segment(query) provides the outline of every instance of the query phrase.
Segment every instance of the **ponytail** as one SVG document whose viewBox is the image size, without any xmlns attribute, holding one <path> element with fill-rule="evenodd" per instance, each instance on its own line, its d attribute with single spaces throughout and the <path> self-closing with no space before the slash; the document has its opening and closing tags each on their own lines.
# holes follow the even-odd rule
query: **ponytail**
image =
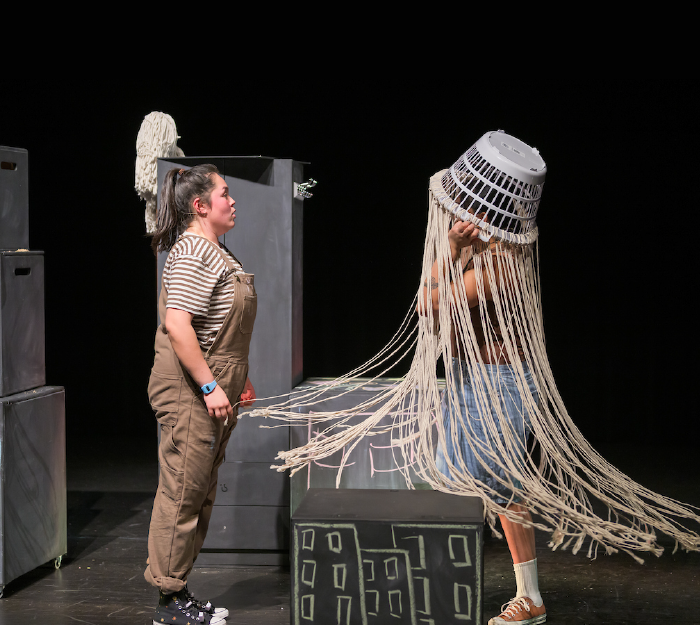
<svg viewBox="0 0 700 625">
<path fill-rule="evenodd" d="M 186 230 L 194 215 L 192 203 L 199 196 L 205 203 L 209 202 L 211 192 L 214 188 L 213 174 L 219 174 L 218 169 L 212 164 L 201 164 L 187 170 L 181 169 L 172 169 L 167 172 L 161 190 L 160 204 L 157 214 L 156 226 L 151 245 L 154 252 L 169 251 L 173 246 L 182 232 Z"/>
</svg>

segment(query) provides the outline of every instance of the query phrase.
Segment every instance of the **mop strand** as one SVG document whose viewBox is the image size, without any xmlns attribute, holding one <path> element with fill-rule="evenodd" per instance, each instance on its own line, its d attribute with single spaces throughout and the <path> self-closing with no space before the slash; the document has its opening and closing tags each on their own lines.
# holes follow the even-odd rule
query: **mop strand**
<svg viewBox="0 0 700 625">
<path fill-rule="evenodd" d="M 136 143 L 135 188 L 140 198 L 146 202 L 145 219 L 147 234 L 153 234 L 156 229 L 156 208 L 158 187 L 157 172 L 157 159 L 167 157 L 183 157 L 184 153 L 177 145 L 178 136 L 174 120 L 171 116 L 160 112 L 152 112 L 145 117 L 139 130 Z"/>
</svg>

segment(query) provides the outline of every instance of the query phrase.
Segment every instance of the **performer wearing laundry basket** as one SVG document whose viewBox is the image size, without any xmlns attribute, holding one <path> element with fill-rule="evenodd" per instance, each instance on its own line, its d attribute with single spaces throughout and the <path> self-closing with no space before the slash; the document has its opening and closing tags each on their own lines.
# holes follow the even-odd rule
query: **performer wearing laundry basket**
<svg viewBox="0 0 700 625">
<path fill-rule="evenodd" d="M 507 485 L 508 477 L 502 466 L 504 459 L 502 454 L 497 452 L 498 461 L 491 461 L 489 453 L 479 449 L 479 445 L 495 449 L 508 447 L 503 425 L 490 405 L 485 407 L 476 397 L 475 386 L 491 387 L 497 395 L 488 399 L 498 403 L 500 412 L 507 420 L 510 435 L 515 433 L 522 457 L 525 453 L 525 443 L 530 427 L 529 419 L 524 408 L 517 376 L 504 346 L 498 318 L 491 305 L 487 305 L 488 318 L 482 321 L 479 309 L 474 260 L 469 260 L 462 276 L 477 341 L 471 348 L 477 350 L 483 362 L 483 369 L 468 366 L 464 354 L 468 347 L 458 339 L 454 326 L 451 331 L 452 353 L 451 373 L 457 382 L 457 390 L 454 394 L 459 411 L 455 416 L 459 423 L 456 427 L 452 418 L 448 392 L 444 395 L 442 407 L 446 447 L 439 446 L 436 461 L 437 468 L 449 479 L 451 465 L 455 471 L 464 466 L 471 476 L 489 487 L 493 501 L 519 514 L 527 521 L 532 521 L 527 508 L 520 504 Z M 513 561 L 517 587 L 515 598 L 502 607 L 502 613 L 489 621 L 489 625 L 517 622 L 523 625 L 533 625 L 546 622 L 546 610 L 539 590 L 533 526 L 511 521 L 506 515 L 499 515 Z M 498 267 L 498 255 L 511 253 L 506 248 L 495 243 L 485 244 L 478 239 L 480 232 L 473 223 L 457 220 L 448 233 L 453 263 L 465 247 L 471 246 L 473 254 L 490 254 Z M 516 340 L 517 359 L 523 370 L 526 384 L 524 391 L 537 402 L 537 393 L 521 344 Z M 497 273 L 495 285 L 485 281 L 483 297 L 489 303 L 492 299 L 491 287 L 500 285 L 501 289 L 518 288 L 515 284 L 506 284 Z M 487 410 L 497 429 L 493 431 L 482 415 Z M 438 312 L 437 286 L 433 291 L 433 305 Z M 432 270 L 436 281 L 438 266 L 436 262 Z M 469 436 L 477 441 L 476 445 L 468 443 Z M 487 216 L 483 213 L 478 216 L 483 219 Z"/>
<path fill-rule="evenodd" d="M 343 450 L 352 449 L 360 437 L 391 430 L 397 465 L 410 487 L 415 477 L 441 492 L 481 498 L 486 520 L 496 534 L 499 517 L 513 558 L 517 584 L 515 596 L 491 621 L 491 625 L 545 623 L 546 613 L 538 587 L 533 528 L 549 533 L 549 547 L 595 556 L 601 549 L 610 554 L 621 550 L 642 563 L 636 552 L 662 555 L 659 535 L 671 536 L 682 549 L 700 551 L 700 535 L 684 526 L 684 521 L 700 522 L 696 508 L 645 488 L 605 460 L 584 437 L 569 414 L 555 381 L 546 350 L 537 253 L 537 216 L 547 168 L 537 149 L 500 130 L 484 133 L 452 166 L 433 175 L 429 181 L 428 216 L 418 300 L 417 327 L 406 321 L 381 353 L 341 378 L 344 384 L 374 372 L 379 356 L 386 369 L 406 355 L 403 346 L 417 334 L 410 370 L 392 388 L 378 394 L 362 408 L 371 411 L 364 421 L 347 428 L 348 418 L 357 412 L 356 406 L 313 414 L 314 420 L 324 424 L 324 437 L 316 437 L 295 448 L 278 452 L 278 470 L 295 472 Z M 303 396 L 253 411 L 251 415 L 304 424 L 310 417 L 298 410 L 310 398 Z M 337 379 L 326 384 L 327 397 L 340 392 Z M 445 365 L 444 393 L 436 364 L 440 357 Z M 529 432 L 537 443 L 537 454 L 527 447 Z M 345 450 L 337 478 L 338 483 L 349 456 Z"/>
<path fill-rule="evenodd" d="M 530 242 L 525 234 L 532 229 L 546 168 L 539 154 L 518 140 L 504 133 L 492 133 L 480 147 L 491 158 L 479 163 L 481 154 L 477 151 L 431 181 L 441 202 L 457 211 L 447 235 L 451 265 L 462 259 L 462 276 L 452 274 L 436 259 L 431 270 L 431 286 L 424 285 L 425 303 L 430 299 L 435 317 L 440 317 L 439 282 L 449 285 L 452 302 L 459 301 L 461 305 L 451 306 L 450 340 L 452 358 L 448 365 L 453 382 L 443 395 L 442 408 L 445 445 L 438 445 L 436 467 L 451 482 L 466 473 L 487 492 L 493 502 L 520 516 L 520 522 L 515 522 L 506 514 L 498 514 L 513 559 L 517 588 L 515 597 L 502 607 L 502 613 L 489 621 L 490 625 L 518 622 L 522 625 L 533 625 L 546 622 L 546 610 L 539 591 L 534 533 L 529 512 L 511 486 L 521 487 L 519 480 L 509 472 L 509 463 L 523 466 L 527 439 L 531 426 L 527 404 L 538 406 L 538 394 L 521 338 L 517 315 L 509 314 L 510 306 L 494 306 L 494 301 L 516 301 L 522 297 L 520 280 L 513 268 L 521 246 Z"/>
</svg>

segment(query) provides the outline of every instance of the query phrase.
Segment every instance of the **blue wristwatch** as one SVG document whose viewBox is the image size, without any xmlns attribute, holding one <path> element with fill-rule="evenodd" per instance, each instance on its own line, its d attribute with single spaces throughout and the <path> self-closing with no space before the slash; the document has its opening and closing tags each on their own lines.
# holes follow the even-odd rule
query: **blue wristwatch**
<svg viewBox="0 0 700 625">
<path fill-rule="evenodd" d="M 206 384 L 201 387 L 202 392 L 206 395 L 210 394 L 214 389 L 217 385 L 216 381 L 212 381 L 212 382 Z"/>
</svg>

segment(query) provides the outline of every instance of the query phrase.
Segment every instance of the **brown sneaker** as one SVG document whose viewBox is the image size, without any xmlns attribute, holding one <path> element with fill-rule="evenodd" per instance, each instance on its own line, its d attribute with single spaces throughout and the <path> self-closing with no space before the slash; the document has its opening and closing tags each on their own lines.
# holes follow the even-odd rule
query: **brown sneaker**
<svg viewBox="0 0 700 625">
<path fill-rule="evenodd" d="M 488 625 L 507 625 L 513 623 L 520 625 L 537 625 L 546 622 L 546 612 L 544 604 L 540 606 L 535 606 L 532 600 L 528 597 L 517 597 L 502 606 L 500 615 L 489 620 Z"/>
</svg>

